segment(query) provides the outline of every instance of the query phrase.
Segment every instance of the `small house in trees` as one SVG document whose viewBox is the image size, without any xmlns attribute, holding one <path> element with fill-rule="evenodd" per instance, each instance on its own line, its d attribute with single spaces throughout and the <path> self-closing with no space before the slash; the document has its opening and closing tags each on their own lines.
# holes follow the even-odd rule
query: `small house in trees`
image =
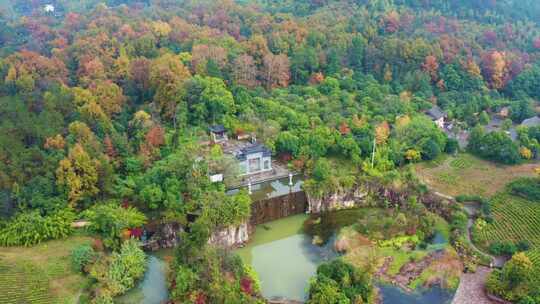
<svg viewBox="0 0 540 304">
<path fill-rule="evenodd" d="M 434 106 L 430 109 L 426 113 L 439 128 L 444 129 L 445 119 L 447 117 L 446 113 L 441 110 L 438 106 Z"/>
<path fill-rule="evenodd" d="M 256 143 L 245 147 L 239 150 L 235 156 L 239 162 L 240 172 L 241 175 L 247 175 L 254 174 L 271 171 L 272 170 L 271 157 L 271 150 L 265 146 L 258 143 Z"/>
<path fill-rule="evenodd" d="M 216 143 L 226 142 L 228 139 L 225 127 L 222 125 L 213 125 L 212 127 L 211 125 L 209 129 L 212 139 L 213 142 Z"/>
<path fill-rule="evenodd" d="M 534 117 L 526 119 L 522 121 L 521 126 L 529 127 L 533 127 L 540 126 L 540 117 L 536 116 L 534 116 Z"/>
</svg>

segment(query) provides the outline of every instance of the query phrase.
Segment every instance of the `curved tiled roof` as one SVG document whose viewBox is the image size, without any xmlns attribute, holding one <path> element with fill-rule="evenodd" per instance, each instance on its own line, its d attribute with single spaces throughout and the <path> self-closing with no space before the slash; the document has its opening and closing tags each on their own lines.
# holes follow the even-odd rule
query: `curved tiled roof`
<svg viewBox="0 0 540 304">
<path fill-rule="evenodd" d="M 262 153 L 264 157 L 268 157 L 271 156 L 271 150 L 262 144 L 258 143 L 242 148 L 236 156 L 237 159 L 242 161 L 246 159 L 247 155 L 259 153 Z"/>
</svg>

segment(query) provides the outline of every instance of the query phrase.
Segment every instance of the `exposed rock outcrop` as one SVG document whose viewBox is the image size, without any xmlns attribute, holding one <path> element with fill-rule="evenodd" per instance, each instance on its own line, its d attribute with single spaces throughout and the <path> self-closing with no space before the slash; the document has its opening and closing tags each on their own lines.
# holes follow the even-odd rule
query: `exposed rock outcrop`
<svg viewBox="0 0 540 304">
<path fill-rule="evenodd" d="M 154 251 L 165 248 L 172 248 L 177 246 L 180 241 L 179 235 L 183 228 L 179 224 L 175 223 L 165 223 L 155 227 L 156 230 L 148 240 L 149 241 L 144 242 L 144 248 L 147 250 Z"/>
<path fill-rule="evenodd" d="M 359 187 L 354 190 L 337 192 L 324 196 L 320 198 L 315 197 L 307 193 L 308 205 L 308 213 L 319 213 L 329 211 L 352 208 L 357 206 L 364 201 L 368 194 Z"/>
<path fill-rule="evenodd" d="M 237 226 L 231 226 L 223 228 L 218 230 L 213 233 L 207 243 L 214 245 L 228 248 L 235 247 L 245 244 L 249 239 L 249 226 L 247 222 L 245 222 Z"/>
</svg>

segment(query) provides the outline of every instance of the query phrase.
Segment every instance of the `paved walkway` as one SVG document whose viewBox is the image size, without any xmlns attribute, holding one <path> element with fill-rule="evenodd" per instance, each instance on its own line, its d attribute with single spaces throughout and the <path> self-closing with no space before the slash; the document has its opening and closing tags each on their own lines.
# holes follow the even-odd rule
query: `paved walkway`
<svg viewBox="0 0 540 304">
<path fill-rule="evenodd" d="M 452 302 L 452 304 L 490 304 L 494 303 L 486 297 L 484 286 L 485 282 L 492 269 L 487 267 L 479 266 L 477 269 L 476 273 L 466 273 L 461 276 L 460 284 Z"/>
</svg>

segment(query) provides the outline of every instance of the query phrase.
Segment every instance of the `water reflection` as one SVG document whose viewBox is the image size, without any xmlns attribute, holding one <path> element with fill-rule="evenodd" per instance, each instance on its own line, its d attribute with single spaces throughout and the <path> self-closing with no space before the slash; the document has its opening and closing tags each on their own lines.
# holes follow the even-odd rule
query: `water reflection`
<svg viewBox="0 0 540 304">
<path fill-rule="evenodd" d="M 386 285 L 381 285 L 377 287 L 379 287 L 382 298 L 382 303 L 385 304 L 446 304 L 452 302 L 453 294 L 438 287 L 431 288 L 422 292 L 418 292 L 410 294 L 405 292 L 399 288 L 394 286 Z"/>
<path fill-rule="evenodd" d="M 329 245 L 322 247 L 311 244 L 311 238 L 303 234 L 298 234 L 286 238 L 261 245 L 253 247 L 251 251 L 252 255 L 252 265 L 258 274 L 261 282 L 262 292 L 265 298 L 283 297 L 289 299 L 302 301 L 306 299 L 309 280 L 315 273 L 318 265 L 326 261 L 333 259 L 336 255 Z"/>
<path fill-rule="evenodd" d="M 307 219 L 307 215 L 299 215 L 259 225 L 251 241 L 247 246 L 236 251 L 246 263 L 250 263 L 257 273 L 261 282 L 262 293 L 265 298 L 284 298 L 294 300 L 303 301 L 307 299 L 310 278 L 316 273 L 317 266 L 324 262 L 329 261 L 337 257 L 333 247 L 335 239 L 335 234 L 322 246 L 312 245 L 312 237 L 301 232 L 303 221 Z M 379 287 L 384 304 L 445 304 L 450 302 L 453 294 L 435 287 L 422 293 L 407 294 L 397 287 L 384 285 Z M 437 233 L 429 246 L 442 246 L 448 241 L 441 233 Z"/>
<path fill-rule="evenodd" d="M 148 259 L 147 269 L 143 279 L 136 288 L 134 288 L 121 297 L 115 299 L 115 303 L 124 304 L 131 304 L 135 303 L 148 304 L 156 304 L 165 303 L 168 299 L 168 292 L 166 278 L 167 267 L 164 261 L 156 257 L 151 255 Z"/>
</svg>

